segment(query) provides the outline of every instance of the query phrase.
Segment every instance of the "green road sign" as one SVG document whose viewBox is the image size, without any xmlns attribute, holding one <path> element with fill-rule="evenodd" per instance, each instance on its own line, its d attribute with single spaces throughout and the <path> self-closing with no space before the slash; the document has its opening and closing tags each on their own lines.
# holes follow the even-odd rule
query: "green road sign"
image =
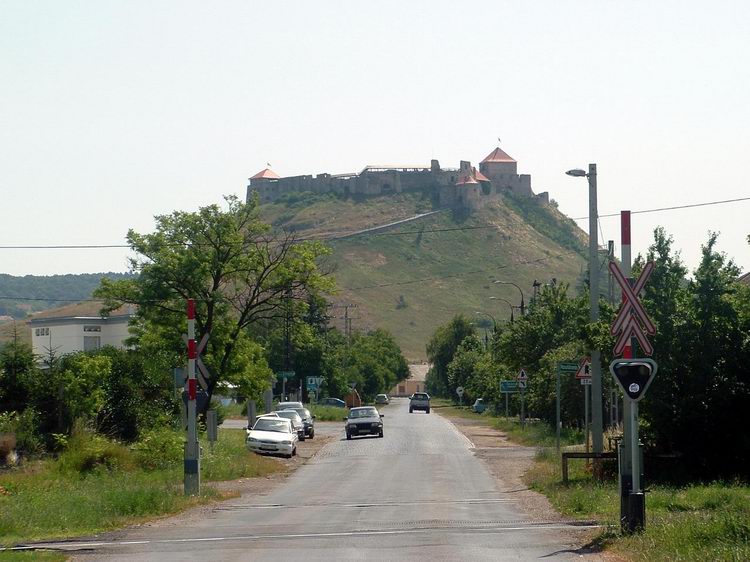
<svg viewBox="0 0 750 562">
<path fill-rule="evenodd" d="M 287 381 L 293 379 L 295 374 L 294 371 L 279 371 L 276 375 L 276 380 L 280 381 L 284 380 L 285 376 Z"/>
<path fill-rule="evenodd" d="M 500 381 L 500 393 L 513 393 L 518 392 L 518 381 Z"/>
<path fill-rule="evenodd" d="M 574 362 L 561 362 L 557 364 L 557 372 L 561 374 L 575 374 L 579 368 L 579 364 Z"/>
</svg>

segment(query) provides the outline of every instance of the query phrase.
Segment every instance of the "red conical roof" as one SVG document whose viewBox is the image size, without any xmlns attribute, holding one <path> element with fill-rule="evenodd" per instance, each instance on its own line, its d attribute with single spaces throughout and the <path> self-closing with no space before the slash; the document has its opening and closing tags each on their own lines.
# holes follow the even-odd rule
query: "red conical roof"
<svg viewBox="0 0 750 562">
<path fill-rule="evenodd" d="M 280 176 L 274 172 L 270 168 L 266 168 L 259 172 L 250 178 L 251 180 L 256 179 L 280 179 Z"/>
<path fill-rule="evenodd" d="M 481 163 L 512 163 L 517 162 L 500 148 L 498 147 L 490 153 Z"/>
<path fill-rule="evenodd" d="M 465 176 L 461 176 L 455 185 L 457 185 L 478 184 L 477 180 L 472 177 L 471 175 L 467 175 Z"/>
</svg>

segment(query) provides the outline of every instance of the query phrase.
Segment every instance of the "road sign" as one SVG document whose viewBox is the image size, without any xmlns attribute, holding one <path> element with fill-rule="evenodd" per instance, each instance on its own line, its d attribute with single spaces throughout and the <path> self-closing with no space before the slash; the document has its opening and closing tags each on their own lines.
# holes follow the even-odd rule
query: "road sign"
<svg viewBox="0 0 750 562">
<path fill-rule="evenodd" d="M 579 368 L 579 364 L 575 362 L 561 362 L 557 364 L 557 372 L 561 374 L 569 374 L 576 373 Z"/>
<path fill-rule="evenodd" d="M 500 393 L 514 393 L 518 392 L 518 381 L 500 381 Z"/>
<path fill-rule="evenodd" d="M 592 379 L 590 378 L 580 378 L 580 384 L 583 385 L 591 385 L 592 383 Z"/>
<path fill-rule="evenodd" d="M 519 390 L 523 390 L 525 389 L 527 384 L 527 380 L 518 380 L 517 383 Z"/>
<path fill-rule="evenodd" d="M 591 375 L 590 370 L 591 362 L 590 358 L 586 357 L 583 361 L 578 368 L 575 377 L 578 379 L 590 379 Z M 586 384 L 585 382 L 581 384 Z"/>
<path fill-rule="evenodd" d="M 638 279 L 632 287 L 628 279 L 624 276 L 616 262 L 610 260 L 609 268 L 614 278 L 622 289 L 623 303 L 610 330 L 612 335 L 619 335 L 616 341 L 614 351 L 615 355 L 621 355 L 630 342 L 631 338 L 635 338 L 644 353 L 651 356 L 654 350 L 645 334 L 654 335 L 656 330 L 638 297 L 655 267 L 653 262 L 646 263 Z"/>
<path fill-rule="evenodd" d="M 306 381 L 307 390 L 313 390 L 313 391 L 318 389 L 322 383 L 325 377 L 321 377 L 307 376 Z"/>
<path fill-rule="evenodd" d="M 464 393 L 464 388 L 460 386 L 456 388 L 456 392 L 460 398 L 461 397 L 462 397 Z"/>
<path fill-rule="evenodd" d="M 528 377 L 524 369 L 521 369 L 517 377 L 517 380 L 520 381 L 526 381 Z"/>
<path fill-rule="evenodd" d="M 638 401 L 644 396 L 646 391 L 653 380 L 657 371 L 657 366 L 656 362 L 650 359 L 635 359 L 631 360 L 615 359 L 610 365 L 610 371 L 627 397 L 631 400 Z"/>
</svg>

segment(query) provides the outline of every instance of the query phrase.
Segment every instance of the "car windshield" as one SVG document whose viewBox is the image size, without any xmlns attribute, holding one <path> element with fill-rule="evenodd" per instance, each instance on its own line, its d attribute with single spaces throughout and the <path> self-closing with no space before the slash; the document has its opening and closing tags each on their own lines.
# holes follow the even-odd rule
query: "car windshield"
<svg viewBox="0 0 750 562">
<path fill-rule="evenodd" d="M 379 414 L 375 408 L 356 408 L 351 410 L 348 417 L 351 419 L 376 416 Z"/>
<path fill-rule="evenodd" d="M 295 410 L 301 418 L 310 418 L 311 416 L 310 411 L 304 408 L 295 408 Z"/>
<path fill-rule="evenodd" d="M 280 417 L 296 421 L 301 421 L 301 417 L 296 413 L 298 412 L 289 410 L 287 411 L 278 411 L 277 413 Z"/>
<path fill-rule="evenodd" d="M 253 430 L 286 433 L 291 433 L 291 422 L 288 420 L 280 418 L 259 418 L 253 427 Z"/>
<path fill-rule="evenodd" d="M 302 408 L 303 406 L 301 402 L 280 402 L 277 407 L 276 409 L 279 410 Z"/>
</svg>

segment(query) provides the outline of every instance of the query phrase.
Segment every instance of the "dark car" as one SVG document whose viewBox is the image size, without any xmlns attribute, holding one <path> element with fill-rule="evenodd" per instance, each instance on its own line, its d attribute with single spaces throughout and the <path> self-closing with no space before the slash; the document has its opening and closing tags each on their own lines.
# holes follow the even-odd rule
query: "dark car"
<svg viewBox="0 0 750 562">
<path fill-rule="evenodd" d="M 345 408 L 346 404 L 344 400 L 329 397 L 322 399 L 319 403 L 322 405 L 327 406 L 331 406 Z"/>
<path fill-rule="evenodd" d="M 313 440 L 315 431 L 314 428 L 314 424 L 315 416 L 306 408 L 293 408 L 299 415 L 302 419 L 304 427 L 305 435 Z"/>
<path fill-rule="evenodd" d="M 347 439 L 351 439 L 353 436 L 366 435 L 376 435 L 381 438 L 383 437 L 383 424 L 382 419 L 384 416 L 378 412 L 376 408 L 371 406 L 359 407 L 350 409 L 348 416 L 343 419 L 347 422 L 345 427 Z"/>
</svg>

